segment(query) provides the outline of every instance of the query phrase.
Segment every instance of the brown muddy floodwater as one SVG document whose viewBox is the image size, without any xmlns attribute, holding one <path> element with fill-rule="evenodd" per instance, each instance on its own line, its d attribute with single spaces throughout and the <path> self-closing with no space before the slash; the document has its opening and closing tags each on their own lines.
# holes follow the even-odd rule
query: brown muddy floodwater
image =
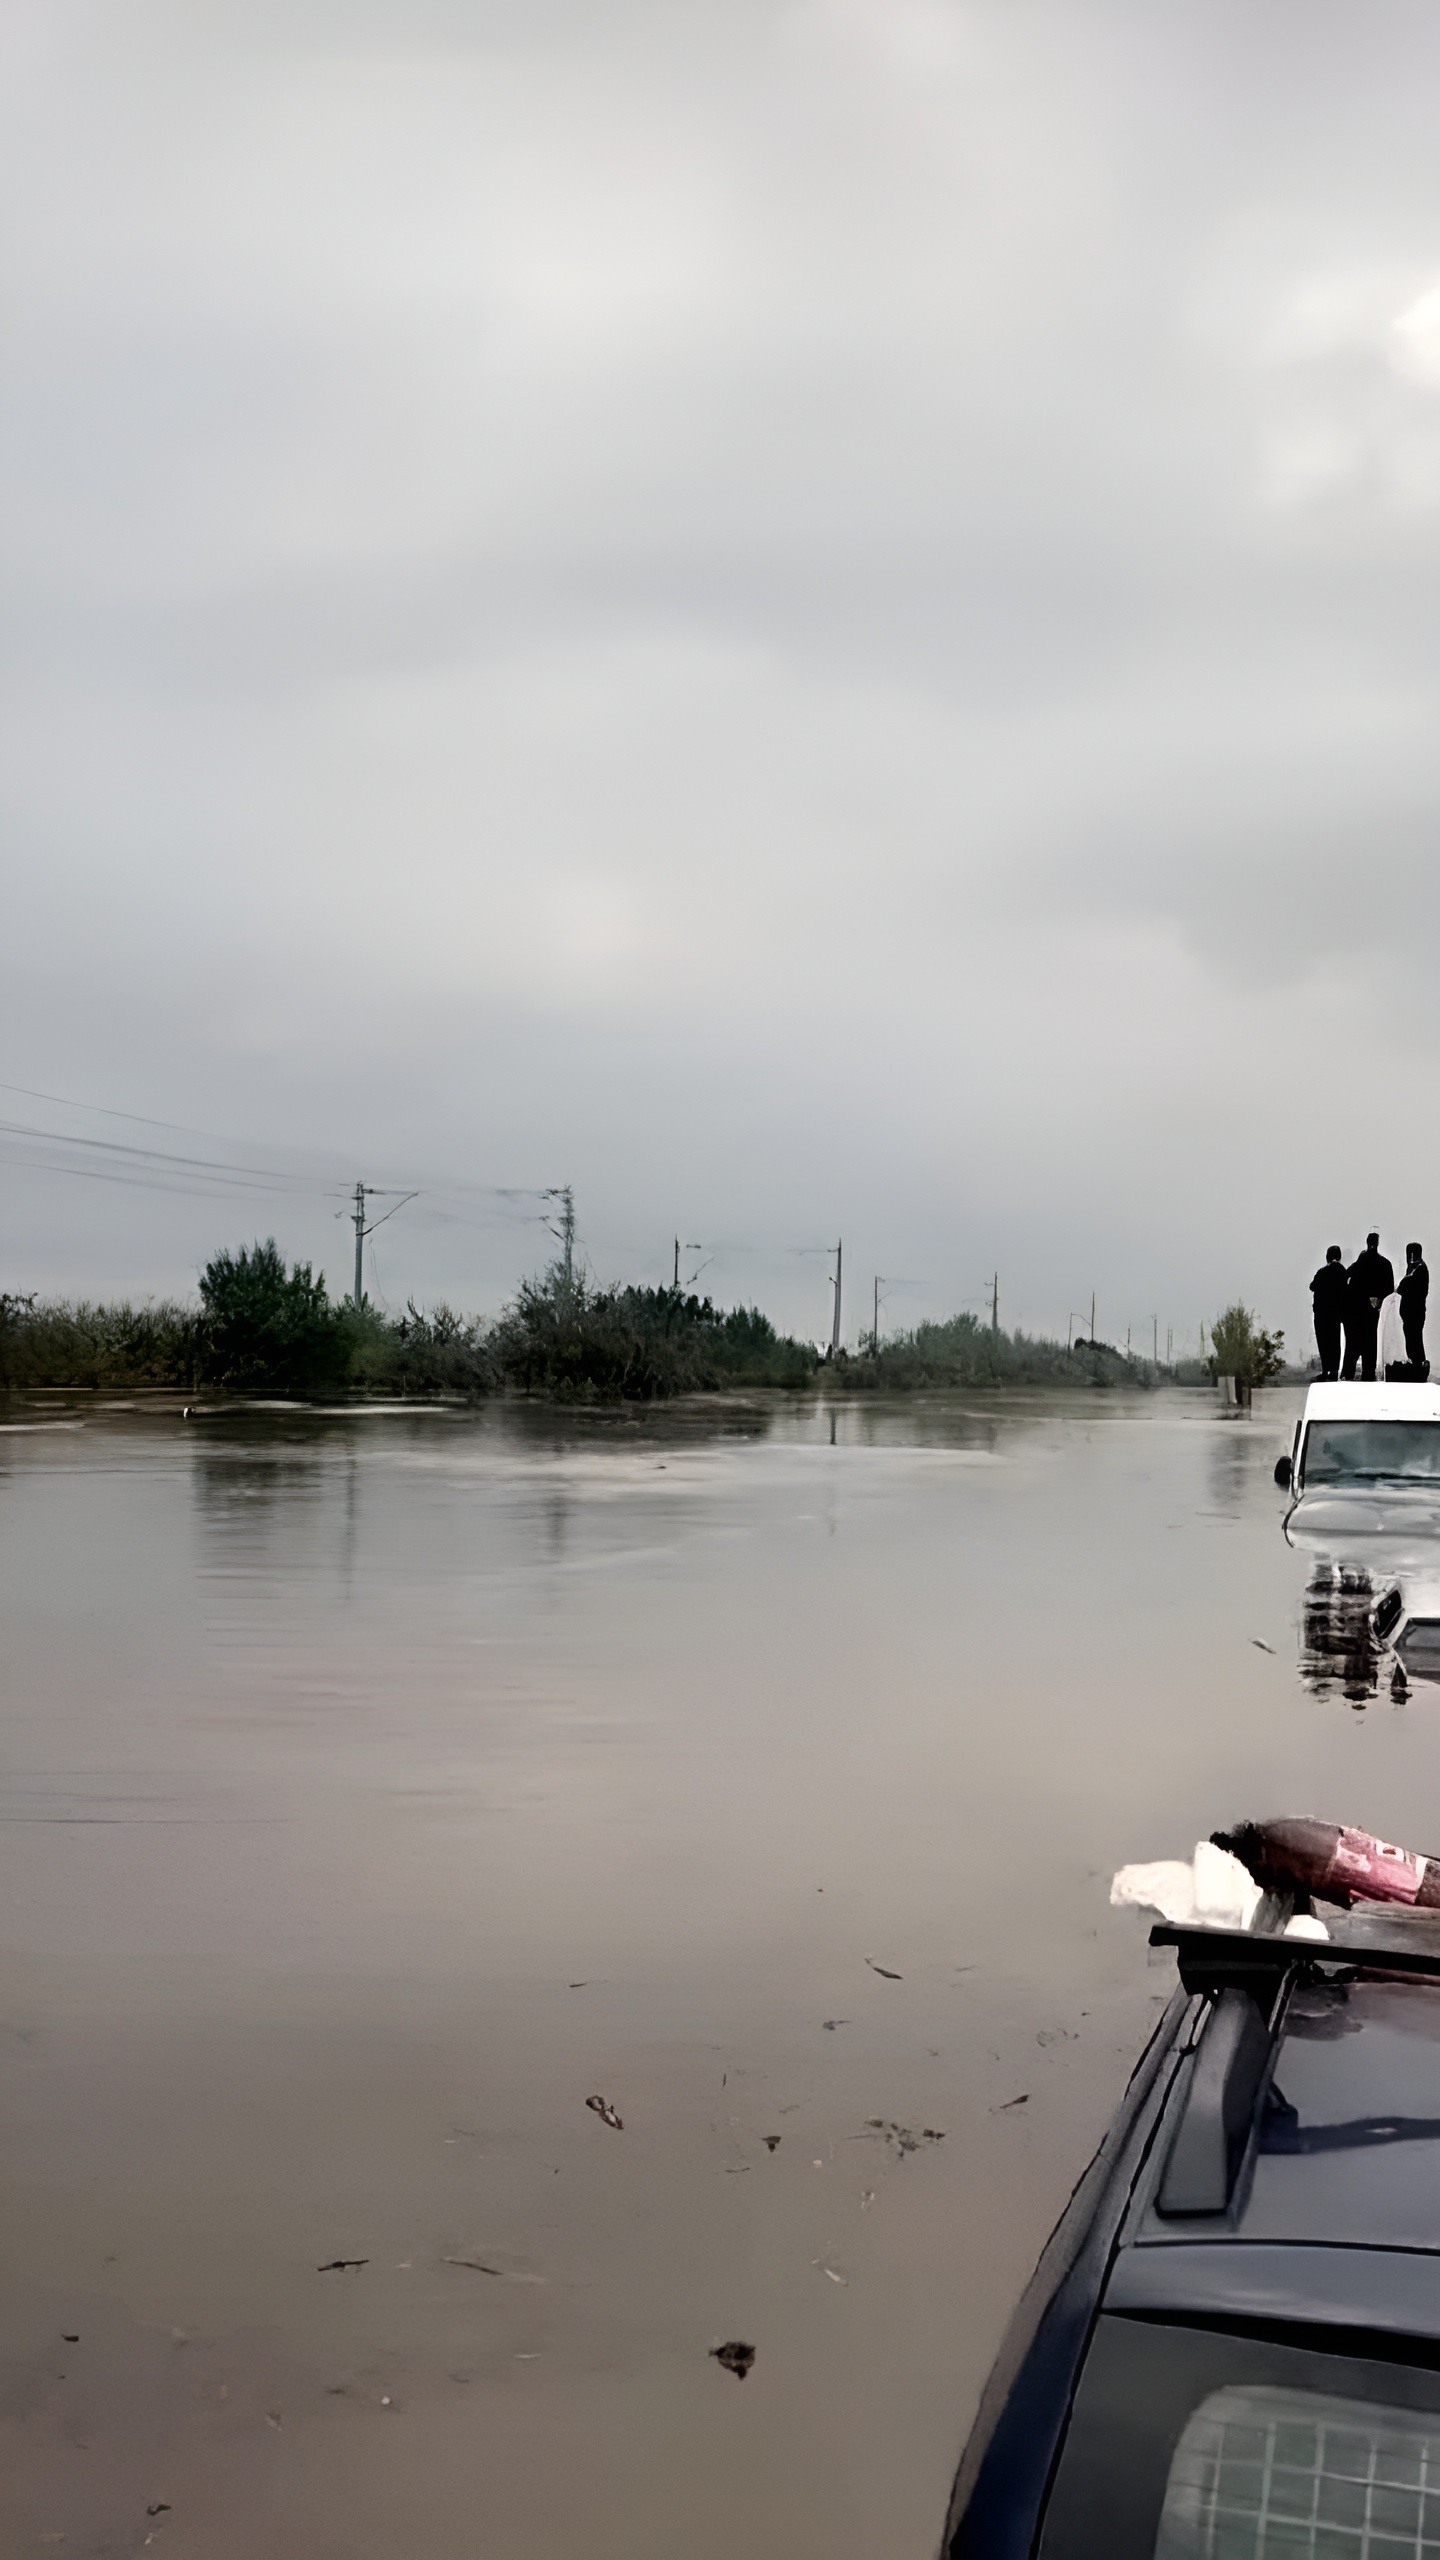
<svg viewBox="0 0 1440 2560">
<path fill-rule="evenodd" d="M 118 1410 L 3 1432 L 3 2235 L 0 2551 L 278 2560 L 929 2560 L 986 2365 L 1043 2236 L 1109 2114 L 1170 1976 L 1139 1915 L 1106 1904 L 1117 1862 L 1177 1853 L 1237 1814 L 1313 1810 L 1432 1848 L 1440 1834 L 1440 1692 L 1356 1706 L 1311 1676 L 1325 1627 L 1270 1478 L 1294 1399 L 1224 1422 L 1205 1396 L 956 1398 L 628 1418 L 550 1412 L 180 1415 Z M 710 2354 L 732 2338 L 756 2348 L 743 2380 Z"/>
</svg>

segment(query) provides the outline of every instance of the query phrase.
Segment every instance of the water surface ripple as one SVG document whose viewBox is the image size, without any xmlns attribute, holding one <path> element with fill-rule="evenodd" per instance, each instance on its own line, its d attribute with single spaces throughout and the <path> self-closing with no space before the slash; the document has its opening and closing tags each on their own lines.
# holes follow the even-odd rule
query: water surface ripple
<svg viewBox="0 0 1440 2560">
<path fill-rule="evenodd" d="M 1271 1472 L 1294 1402 L 1275 1395 L 1239 1422 L 1182 1395 L 805 1403 L 641 1418 L 529 1410 L 344 1416 L 72 1412 L 84 1426 L 0 1436 L 5 1678 L 0 1799 L 5 2272 L 0 2292 L 0 2548 L 96 2555 L 162 2547 L 217 2560 L 879 2560 L 928 2560 L 986 2364 L 1038 2245 L 1110 2112 L 1168 1978 L 1137 1914 L 1107 1908 L 1108 1874 L 1246 1813 L 1312 1810 L 1440 1848 L 1440 1696 L 1316 1678 L 1316 1559 L 1286 1547 Z M 747 2373 L 711 2355 L 736 2339 L 756 2349 Z"/>
</svg>

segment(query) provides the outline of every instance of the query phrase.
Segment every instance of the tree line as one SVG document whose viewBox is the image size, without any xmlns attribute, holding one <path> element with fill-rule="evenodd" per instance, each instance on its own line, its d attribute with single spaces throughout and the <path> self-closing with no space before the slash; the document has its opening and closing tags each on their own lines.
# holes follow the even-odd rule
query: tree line
<svg viewBox="0 0 1440 2560">
<path fill-rule="evenodd" d="M 1218 1320 L 1211 1339 L 1227 1359 L 1164 1369 L 1101 1342 L 1060 1342 L 992 1327 L 968 1312 L 942 1322 L 925 1322 L 870 1349 L 841 1354 L 834 1367 L 816 1344 L 785 1335 L 755 1306 L 726 1309 L 683 1289 L 598 1285 L 557 1265 L 521 1286 L 497 1319 L 466 1318 L 443 1304 L 394 1316 L 366 1303 L 335 1302 L 309 1263 L 288 1264 L 272 1239 L 214 1255 L 200 1277 L 198 1302 L 106 1305 L 0 1295 L 0 1388 L 143 1389 L 306 1398 L 536 1395 L 575 1401 L 654 1398 L 757 1387 L 803 1388 L 823 1369 L 850 1388 L 902 1391 L 946 1387 L 1154 1385 L 1166 1379 L 1195 1383 L 1228 1363 L 1260 1382 L 1278 1372 L 1280 1337 L 1263 1334 L 1240 1305 Z"/>
</svg>

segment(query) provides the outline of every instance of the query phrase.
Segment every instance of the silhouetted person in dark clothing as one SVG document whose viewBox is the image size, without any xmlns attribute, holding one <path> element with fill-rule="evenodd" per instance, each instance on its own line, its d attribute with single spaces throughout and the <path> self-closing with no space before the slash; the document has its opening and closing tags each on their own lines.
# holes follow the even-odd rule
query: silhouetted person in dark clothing
<svg viewBox="0 0 1440 2560">
<path fill-rule="evenodd" d="M 1375 1379 L 1379 1311 L 1384 1298 L 1393 1292 L 1395 1285 L 1392 1263 L 1379 1253 L 1379 1233 L 1371 1231 L 1366 1240 L 1366 1249 L 1350 1268 L 1345 1315 L 1345 1335 L 1344 1378 L 1353 1379 L 1358 1359 L 1363 1380 L 1371 1381 Z"/>
<path fill-rule="evenodd" d="M 1337 1380 L 1340 1373 L 1342 1322 L 1345 1314 L 1349 1288 L 1349 1279 L 1339 1245 L 1331 1245 L 1327 1250 L 1326 1259 L 1311 1281 L 1315 1335 L 1323 1381 Z"/>
<path fill-rule="evenodd" d="M 1411 1243 L 1406 1246 L 1406 1269 L 1398 1285 L 1407 1361 L 1413 1368 L 1425 1365 L 1424 1328 L 1428 1290 L 1428 1270 L 1423 1260 L 1421 1244 Z"/>
</svg>

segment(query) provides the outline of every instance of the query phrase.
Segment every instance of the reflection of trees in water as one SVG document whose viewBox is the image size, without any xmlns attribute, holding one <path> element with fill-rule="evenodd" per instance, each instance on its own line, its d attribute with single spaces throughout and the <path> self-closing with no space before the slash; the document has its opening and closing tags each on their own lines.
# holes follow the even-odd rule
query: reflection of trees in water
<svg viewBox="0 0 1440 2560">
<path fill-rule="evenodd" d="M 249 1574 L 270 1569 L 279 1558 L 297 1565 L 339 1564 L 342 1583 L 348 1590 L 358 1529 L 359 1487 L 354 1448 L 333 1452 L 289 1440 L 266 1448 L 253 1441 L 216 1448 L 196 1447 L 191 1458 L 196 1514 L 206 1570 Z"/>
<path fill-rule="evenodd" d="M 265 1511 L 300 1498 L 310 1503 L 325 1486 L 322 1471 L 312 1459 L 289 1460 L 246 1455 L 216 1456 L 206 1453 L 198 1458 L 193 1471 L 200 1514 L 207 1526 L 224 1528 L 258 1506 Z"/>
<path fill-rule="evenodd" d="M 1303 1597 L 1300 1675 L 1317 1696 L 1327 1695 L 1337 1684 L 1350 1704 L 1363 1708 L 1377 1692 L 1380 1651 L 1371 1623 L 1375 1594 L 1371 1573 L 1364 1567 L 1323 1561 L 1316 1566 Z"/>
<path fill-rule="evenodd" d="M 1243 1414 L 1228 1419 L 1221 1428 L 1210 1433 L 1207 1455 L 1210 1500 L 1217 1512 L 1229 1517 L 1240 1517 L 1258 1464 L 1263 1466 L 1267 1475 L 1273 1471 L 1273 1461 L 1268 1452 L 1269 1444 L 1260 1442 Z"/>
</svg>

